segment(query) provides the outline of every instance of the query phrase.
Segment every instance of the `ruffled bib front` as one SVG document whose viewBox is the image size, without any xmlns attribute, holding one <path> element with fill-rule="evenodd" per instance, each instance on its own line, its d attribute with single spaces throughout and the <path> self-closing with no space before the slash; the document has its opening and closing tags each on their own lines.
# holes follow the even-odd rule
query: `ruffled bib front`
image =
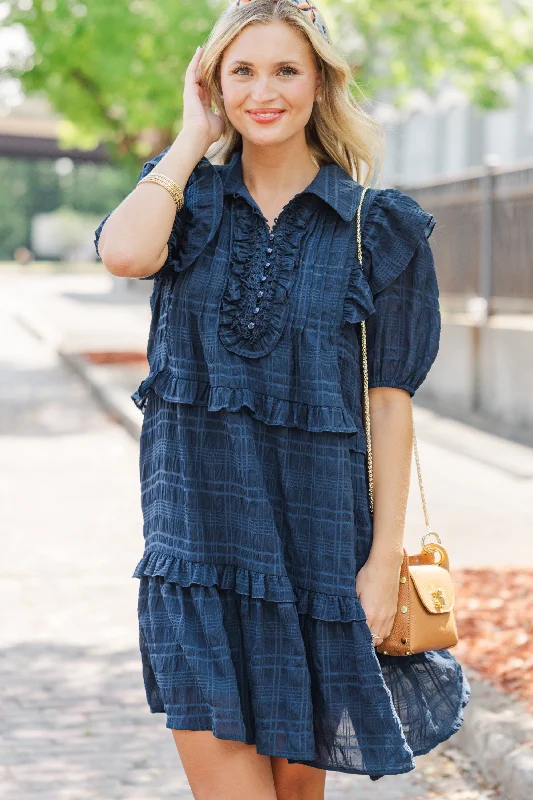
<svg viewBox="0 0 533 800">
<path fill-rule="evenodd" d="M 228 277 L 220 308 L 219 331 L 220 340 L 228 350 L 249 358 L 259 358 L 272 351 L 282 334 L 287 321 L 289 310 L 288 298 L 298 268 L 300 243 L 313 208 L 309 205 L 293 204 L 276 220 L 273 230 L 269 232 L 268 227 L 260 222 L 246 201 L 241 200 L 233 216 L 234 225 Z"/>
</svg>

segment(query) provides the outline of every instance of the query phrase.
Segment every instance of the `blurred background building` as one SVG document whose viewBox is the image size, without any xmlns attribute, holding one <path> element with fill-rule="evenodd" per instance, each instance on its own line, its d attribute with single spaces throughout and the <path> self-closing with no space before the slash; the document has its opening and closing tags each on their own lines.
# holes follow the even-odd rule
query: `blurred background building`
<svg viewBox="0 0 533 800">
<path fill-rule="evenodd" d="M 495 109 L 482 110 L 473 105 L 461 90 L 451 87 L 444 88 L 436 100 L 431 100 L 422 92 L 413 91 L 408 106 L 403 112 L 384 104 L 378 106 L 374 114 L 389 128 L 384 177 L 387 186 L 396 182 L 408 184 L 441 180 L 484 164 L 488 157 L 502 166 L 513 166 L 533 158 L 533 81 L 533 66 L 524 72 L 528 79 L 511 85 L 508 90 L 507 107 Z"/>
</svg>

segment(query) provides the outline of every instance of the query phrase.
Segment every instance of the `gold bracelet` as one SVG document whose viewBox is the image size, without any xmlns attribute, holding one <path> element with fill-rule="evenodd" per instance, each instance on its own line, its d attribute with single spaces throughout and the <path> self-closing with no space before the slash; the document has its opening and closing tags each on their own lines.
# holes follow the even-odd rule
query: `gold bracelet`
<svg viewBox="0 0 533 800">
<path fill-rule="evenodd" d="M 158 184 L 165 188 L 171 195 L 177 207 L 178 212 L 181 209 L 184 203 L 184 196 L 182 190 L 174 181 L 164 174 L 157 172 L 151 172 L 140 180 L 137 185 L 146 182 L 153 182 Z"/>
</svg>

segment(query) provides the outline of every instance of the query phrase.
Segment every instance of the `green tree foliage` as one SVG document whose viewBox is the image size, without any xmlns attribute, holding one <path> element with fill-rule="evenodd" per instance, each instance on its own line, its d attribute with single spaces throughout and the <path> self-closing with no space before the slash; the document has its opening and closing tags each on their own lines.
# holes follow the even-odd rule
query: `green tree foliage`
<svg viewBox="0 0 533 800">
<path fill-rule="evenodd" d="M 24 63 L 10 65 L 9 74 L 20 76 L 25 92 L 43 91 L 54 107 L 73 124 L 65 129 L 65 143 L 83 142 L 87 147 L 94 146 L 101 139 L 111 144 L 117 156 L 145 157 L 159 151 L 173 140 L 181 110 L 184 73 L 197 45 L 204 41 L 220 9 L 206 0 L 91 0 L 85 4 L 76 0 L 11 0 L 11 11 L 3 25 L 23 24 L 32 41 L 35 52 Z"/>
<path fill-rule="evenodd" d="M 58 174 L 54 160 L 46 159 L 0 158 L 0 185 L 4 188 L 0 195 L 0 260 L 10 260 L 16 247 L 22 245 L 31 248 L 31 220 L 36 213 L 50 212 L 62 207 L 84 215 L 93 215 L 100 219 L 119 204 L 135 183 L 139 170 L 138 163 L 129 168 L 112 166 L 108 164 L 84 163 L 76 164 L 68 174 Z"/>
<path fill-rule="evenodd" d="M 433 96 L 445 78 L 462 89 L 476 106 L 487 109 L 503 106 L 508 103 L 508 89 L 522 73 L 524 67 L 533 64 L 533 0 L 383 0 L 323 0 L 333 15 L 342 46 L 343 30 L 347 46 L 342 49 L 350 52 L 355 78 L 372 97 L 378 90 L 385 90 L 397 106 L 403 106 L 412 87 L 421 88 Z"/>
<path fill-rule="evenodd" d="M 179 130 L 184 72 L 198 44 L 203 44 L 216 17 L 226 6 L 225 0 L 37 0 L 7 0 L 12 9 L 3 24 L 24 26 L 33 44 L 34 52 L 24 63 L 10 65 L 7 73 L 20 77 L 26 92 L 42 91 L 66 120 L 65 143 L 89 146 L 106 140 L 117 157 L 137 162 L 171 143 Z M 532 0 L 388 0 L 324 0 L 319 4 L 336 38 L 349 57 L 355 79 L 368 99 L 383 94 L 400 106 L 414 86 L 434 93 L 445 78 L 466 90 L 473 102 L 486 109 L 505 103 L 505 89 L 525 65 L 533 62 Z"/>
</svg>

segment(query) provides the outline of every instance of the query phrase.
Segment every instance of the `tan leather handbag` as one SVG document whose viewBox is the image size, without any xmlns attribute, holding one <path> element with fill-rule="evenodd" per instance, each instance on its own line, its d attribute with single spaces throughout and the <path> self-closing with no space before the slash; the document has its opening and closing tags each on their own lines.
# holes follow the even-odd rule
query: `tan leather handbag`
<svg viewBox="0 0 533 800">
<path fill-rule="evenodd" d="M 413 422 L 413 442 L 419 483 L 427 532 L 422 538 L 422 551 L 410 557 L 405 549 L 399 579 L 398 607 L 391 632 L 375 650 L 386 655 L 403 656 L 436 649 L 449 649 L 459 643 L 454 612 L 455 591 L 449 571 L 448 555 L 437 533 L 430 528 L 422 481 L 416 436 Z M 374 510 L 368 381 L 366 326 L 363 319 L 361 323 L 362 343 L 365 423 L 370 503 L 372 515 Z M 357 213 L 357 239 L 359 264 L 362 270 L 362 250 L 360 216 L 363 201 L 367 187 L 363 191 Z M 436 537 L 437 542 L 425 543 L 428 536 Z"/>
</svg>

